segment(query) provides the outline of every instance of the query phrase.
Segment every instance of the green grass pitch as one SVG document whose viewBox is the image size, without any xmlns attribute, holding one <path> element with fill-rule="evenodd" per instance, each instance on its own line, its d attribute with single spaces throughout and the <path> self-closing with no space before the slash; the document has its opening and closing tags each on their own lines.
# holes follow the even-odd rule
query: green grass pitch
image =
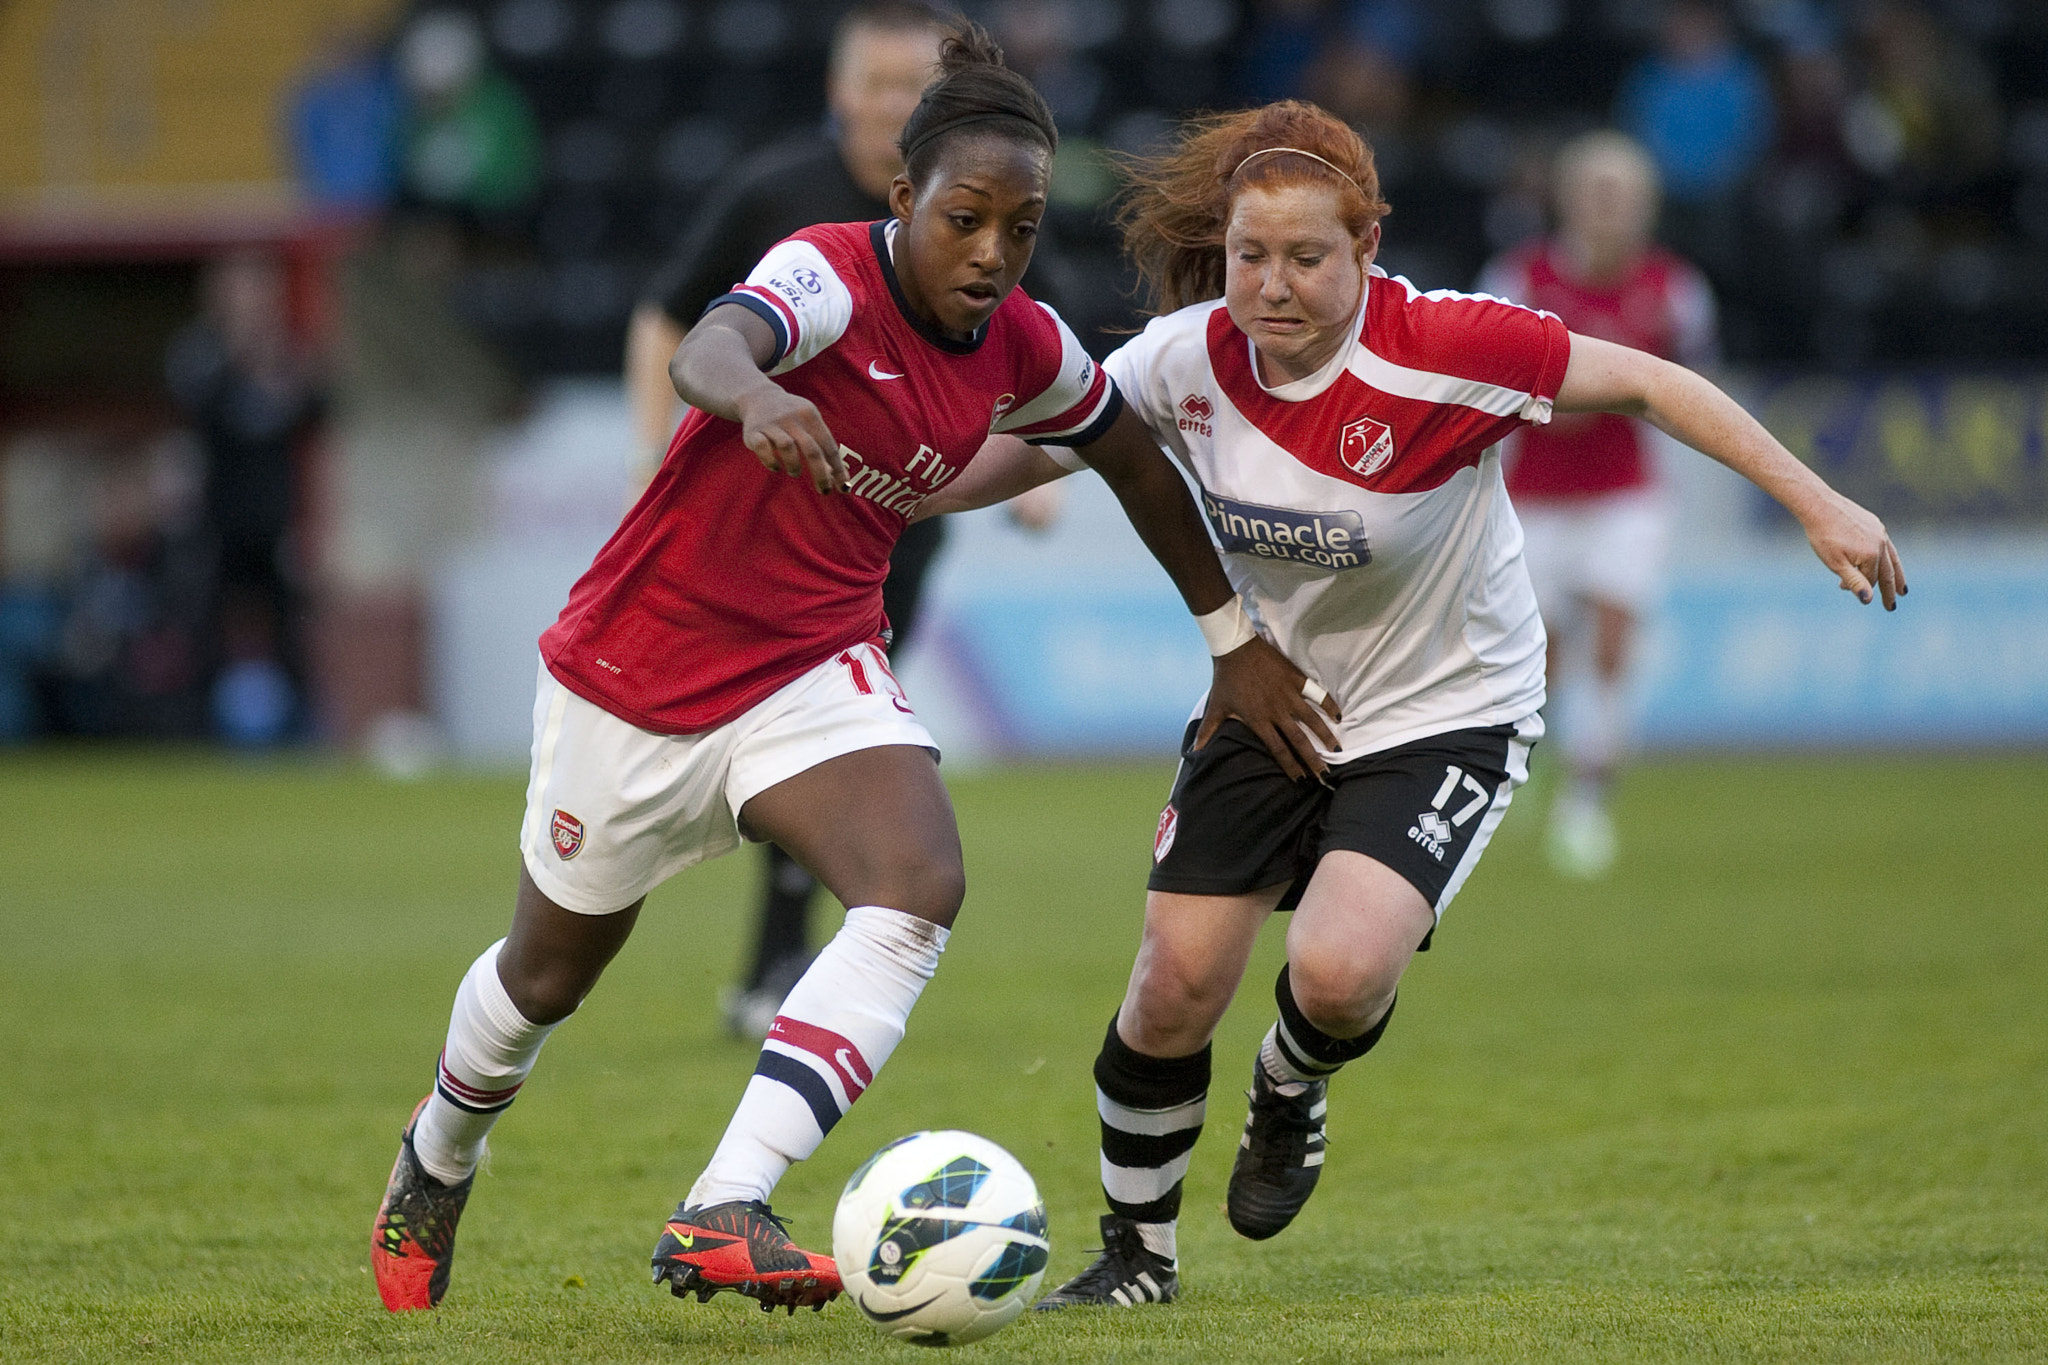
<svg viewBox="0 0 2048 1365">
<path fill-rule="evenodd" d="M 1539 859 L 1540 800 L 1524 799 L 1408 982 L 1387 1043 L 1334 1086 L 1326 1179 L 1296 1227 L 1266 1245 L 1236 1240 L 1219 1212 L 1252 1046 L 1267 1023 L 1280 935 L 1274 925 L 1220 1037 L 1210 1128 L 1188 1180 L 1182 1303 L 1170 1308 L 1029 1318 L 969 1352 L 982 1361 L 2048 1360 L 2048 761 L 2011 758 L 1686 760 L 1643 767 L 1622 794 L 1623 864 L 1590 888 L 1555 880 Z M 736 1298 L 685 1305 L 648 1285 L 647 1256 L 661 1223 L 720 1133 L 754 1053 L 721 1037 L 715 1000 L 737 961 L 756 864 L 750 852 L 683 876 L 656 894 L 635 938 L 583 1011 L 553 1038 L 471 1201 L 449 1298 L 437 1314 L 387 1316 L 367 1276 L 367 1232 L 403 1119 L 426 1085 L 455 981 L 508 918 L 521 785 L 514 777 L 389 785 L 343 767 L 157 755 L 30 753 L 0 759 L 0 1360 L 795 1361 L 901 1358 L 847 1307 L 771 1320 Z M 1052 1210 L 1054 1280 L 1086 1263 L 1098 1210 L 1090 1062 L 1135 948 L 1147 850 L 1168 770 L 1153 766 L 989 771 L 954 781 L 972 884 L 958 934 L 896 1057 L 863 1102 L 777 1195 L 802 1239 L 824 1246 L 839 1183 L 875 1145 L 919 1127 L 970 1127 L 1006 1144 L 1035 1172 Z"/>
</svg>

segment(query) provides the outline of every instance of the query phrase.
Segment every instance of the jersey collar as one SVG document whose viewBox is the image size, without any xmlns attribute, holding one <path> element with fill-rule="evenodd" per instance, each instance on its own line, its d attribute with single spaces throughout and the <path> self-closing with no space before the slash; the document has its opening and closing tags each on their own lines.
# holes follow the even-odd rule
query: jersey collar
<svg viewBox="0 0 2048 1365">
<path fill-rule="evenodd" d="M 1255 343 L 1247 336 L 1244 341 L 1249 350 L 1251 377 L 1266 394 L 1281 401 L 1298 402 L 1314 398 L 1327 390 L 1348 367 L 1355 348 L 1362 344 L 1367 304 L 1376 278 L 1386 278 L 1376 265 L 1367 267 L 1360 303 L 1348 338 L 1315 373 L 1300 379 L 1287 381 L 1277 385 L 1268 385 L 1262 377 Z"/>
<path fill-rule="evenodd" d="M 893 264 L 892 249 L 898 222 L 892 217 L 876 221 L 870 225 L 871 242 L 884 280 L 895 304 L 905 321 L 925 340 L 940 350 L 957 355 L 966 355 L 976 352 L 988 335 L 989 324 L 985 323 L 965 341 L 947 335 L 918 316 L 907 302 Z"/>
</svg>

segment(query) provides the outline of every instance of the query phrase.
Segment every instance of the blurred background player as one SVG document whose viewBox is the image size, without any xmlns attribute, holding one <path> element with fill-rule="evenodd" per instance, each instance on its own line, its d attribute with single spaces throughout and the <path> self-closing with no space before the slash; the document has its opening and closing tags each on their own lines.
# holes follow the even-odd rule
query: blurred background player
<svg viewBox="0 0 2048 1365">
<path fill-rule="evenodd" d="M 896 140 L 934 72 L 948 21 L 936 8 L 907 0 L 878 0 L 851 8 L 835 28 L 827 75 L 828 124 L 775 144 L 733 169 L 655 276 L 630 321 L 624 370 L 639 458 L 634 484 L 635 495 L 661 464 L 680 414 L 667 366 L 685 334 L 709 303 L 742 279 L 770 246 L 804 227 L 831 222 L 872 221 L 890 216 L 885 195 L 902 168 Z M 778 845 L 764 844 L 764 872 L 755 944 L 746 974 L 724 997 L 725 1022 L 734 1035 L 764 1037 L 781 1001 L 809 963 L 808 913 L 819 883 Z M 944 539 L 944 522 L 934 519 L 911 525 L 896 546 L 883 592 L 893 654 L 900 657 L 915 627 L 925 578 Z M 1014 512 L 1023 525 L 1043 524 L 1058 506 L 1057 493 L 1049 492 Z"/>
<path fill-rule="evenodd" d="M 1526 558 L 1549 637 L 1548 680 L 1565 780 L 1552 805 L 1548 837 L 1552 865 L 1567 875 L 1595 878 L 1609 869 L 1618 849 L 1606 797 L 1631 739 L 1630 681 L 1639 626 L 1661 595 L 1669 516 L 1656 476 L 1653 429 L 1638 419 L 1611 413 L 1559 413 L 1549 425 L 1527 425 L 1510 438 L 1507 486 L 1524 528 Z M 1554 166 L 1555 234 L 1506 253 L 1486 267 L 1479 290 L 1554 313 L 1571 329 L 1700 369 L 1718 360 L 1714 298 L 1701 272 L 1652 240 L 1659 209 L 1659 176 L 1644 147 L 1623 133 L 1596 130 L 1563 146 Z"/>
<path fill-rule="evenodd" d="M 849 10 L 835 30 L 827 74 L 828 124 L 767 147 L 732 170 L 650 284 L 629 325 L 625 377 L 639 458 L 634 491 L 655 473 L 675 432 L 679 411 L 667 367 L 685 333 L 712 300 L 731 288 L 775 242 L 802 228 L 826 222 L 871 221 L 888 216 L 886 189 L 901 167 L 896 140 L 935 68 L 945 23 L 935 9 L 905 0 L 885 0 Z M 764 870 L 755 946 L 745 975 L 723 1000 L 727 1027 L 736 1035 L 762 1036 L 786 993 L 809 963 L 808 918 L 818 882 L 778 845 L 764 844 Z M 943 538 L 939 522 L 912 526 L 895 548 L 883 594 L 898 653 L 910 634 L 923 577 Z"/>
</svg>

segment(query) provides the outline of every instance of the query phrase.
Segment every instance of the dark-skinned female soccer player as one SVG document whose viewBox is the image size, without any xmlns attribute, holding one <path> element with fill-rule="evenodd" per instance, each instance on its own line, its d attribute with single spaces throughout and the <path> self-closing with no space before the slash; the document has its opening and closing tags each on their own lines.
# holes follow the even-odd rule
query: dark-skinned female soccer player
<svg viewBox="0 0 2048 1365">
<path fill-rule="evenodd" d="M 721 1143 L 658 1240 L 652 1269 L 677 1295 L 735 1290 L 771 1307 L 821 1306 L 841 1288 L 831 1259 L 795 1247 L 766 1202 L 787 1166 L 811 1154 L 892 1053 L 965 895 L 960 843 L 932 743 L 888 669 L 880 591 L 893 543 L 923 500 L 950 482 L 996 430 L 1073 447 L 1104 476 L 1191 609 L 1212 629 L 1236 602 L 1190 497 L 1148 433 L 1058 317 L 1017 290 L 1044 207 L 1056 132 L 1046 104 L 978 28 L 948 38 L 940 72 L 901 134 L 905 173 L 891 185 L 889 220 L 808 228 L 779 244 L 690 330 L 670 369 L 689 408 L 660 471 L 543 636 L 520 884 L 510 934 L 484 952 L 460 983 L 433 1090 L 407 1125 L 372 1240 L 381 1297 L 392 1310 L 432 1307 L 447 1289 L 456 1226 L 490 1127 L 522 1086 L 549 1031 L 575 1010 L 627 937 L 647 893 L 673 873 L 753 839 L 779 842 L 849 908 L 843 926 L 788 995 Z M 1302 692 L 1303 675 L 1265 642 L 1238 640 L 1216 659 L 1208 726 L 1234 716 L 1273 747 L 1273 761 L 1292 775 L 1320 767 L 1304 727 L 1332 739 Z"/>
</svg>

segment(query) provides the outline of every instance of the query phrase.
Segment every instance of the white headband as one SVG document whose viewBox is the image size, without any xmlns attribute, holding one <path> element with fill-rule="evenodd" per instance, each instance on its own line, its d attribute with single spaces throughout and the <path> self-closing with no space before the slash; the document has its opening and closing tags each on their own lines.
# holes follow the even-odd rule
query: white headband
<svg viewBox="0 0 2048 1365">
<path fill-rule="evenodd" d="M 1297 148 L 1280 146 L 1257 150 L 1244 157 L 1232 171 L 1229 178 L 1234 178 L 1250 161 L 1269 154 L 1286 153 L 1305 157 L 1325 165 L 1334 171 L 1364 194 L 1363 190 L 1351 176 L 1326 158 L 1315 153 Z"/>
</svg>

